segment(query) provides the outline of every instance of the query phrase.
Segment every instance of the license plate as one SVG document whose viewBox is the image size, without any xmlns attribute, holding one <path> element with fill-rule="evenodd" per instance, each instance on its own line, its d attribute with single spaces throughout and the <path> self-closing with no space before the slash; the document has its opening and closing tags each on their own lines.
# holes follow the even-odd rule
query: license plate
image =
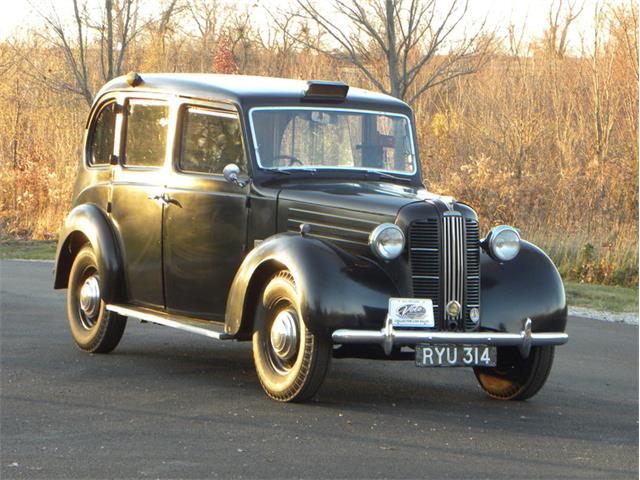
<svg viewBox="0 0 640 480">
<path fill-rule="evenodd" d="M 485 367 L 496 366 L 497 356 L 497 350 L 495 346 L 479 345 L 416 345 L 416 366 L 421 367 L 454 367 L 483 366 Z"/>
<path fill-rule="evenodd" d="M 388 313 L 391 320 L 393 327 L 404 328 L 430 328 L 434 327 L 434 317 L 432 299 L 389 298 Z"/>
</svg>

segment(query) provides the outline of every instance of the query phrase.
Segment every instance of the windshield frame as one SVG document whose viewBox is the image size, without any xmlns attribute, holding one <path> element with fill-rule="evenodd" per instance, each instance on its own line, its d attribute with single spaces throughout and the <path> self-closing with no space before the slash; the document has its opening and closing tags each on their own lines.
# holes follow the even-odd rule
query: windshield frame
<svg viewBox="0 0 640 480">
<path fill-rule="evenodd" d="M 418 172 L 418 163 L 413 126 L 410 116 L 402 113 L 368 109 L 321 106 L 259 106 L 250 108 L 248 112 L 248 117 L 252 138 L 252 144 L 255 154 L 256 162 L 259 169 L 266 172 L 272 171 L 289 172 L 340 171 L 371 173 L 384 173 L 394 175 L 407 177 L 407 178 L 415 176 Z M 258 111 L 270 111 L 289 110 L 304 110 L 338 112 L 379 115 L 395 117 L 399 117 L 406 120 L 408 128 L 408 135 L 410 139 L 410 149 L 413 159 L 411 171 L 401 171 L 389 169 L 354 167 L 326 166 L 310 166 L 266 167 L 261 164 L 258 144 L 254 126 L 253 112 Z"/>
</svg>

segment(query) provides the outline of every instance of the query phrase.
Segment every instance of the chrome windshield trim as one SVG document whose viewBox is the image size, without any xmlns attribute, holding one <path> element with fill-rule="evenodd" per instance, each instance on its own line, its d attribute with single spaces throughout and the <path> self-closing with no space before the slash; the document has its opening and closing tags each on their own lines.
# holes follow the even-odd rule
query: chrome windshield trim
<svg viewBox="0 0 640 480">
<path fill-rule="evenodd" d="M 355 172 L 376 173 L 383 173 L 411 177 L 417 173 L 417 159 L 413 127 L 410 117 L 404 114 L 374 110 L 342 108 L 337 108 L 321 106 L 316 107 L 302 106 L 262 106 L 249 109 L 248 114 L 249 122 L 252 138 L 252 142 L 256 156 L 256 161 L 259 168 L 264 171 L 270 171 L 293 172 L 293 171 L 314 172 L 320 170 L 342 170 Z M 256 111 L 267 111 L 269 110 L 273 111 L 284 110 L 306 110 L 357 113 L 378 115 L 404 118 L 407 123 L 410 142 L 411 155 L 413 159 L 411 172 L 393 170 L 352 167 L 324 166 L 309 166 L 280 168 L 268 167 L 264 167 L 260 161 L 260 155 L 254 125 L 253 113 Z"/>
</svg>

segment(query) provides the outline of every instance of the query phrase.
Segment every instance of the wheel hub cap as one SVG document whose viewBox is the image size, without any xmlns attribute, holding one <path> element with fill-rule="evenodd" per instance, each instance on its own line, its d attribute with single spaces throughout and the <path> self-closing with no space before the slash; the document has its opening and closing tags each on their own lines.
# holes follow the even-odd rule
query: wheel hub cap
<svg viewBox="0 0 640 480">
<path fill-rule="evenodd" d="M 284 310 L 277 315 L 271 327 L 270 336 L 271 344 L 276 355 L 282 359 L 290 359 L 296 353 L 297 337 L 297 325 L 295 313 L 289 310 Z"/>
<path fill-rule="evenodd" d="M 100 303 L 100 291 L 97 276 L 93 275 L 86 279 L 80 291 L 80 306 L 83 312 L 89 317 L 93 317 L 98 311 Z"/>
</svg>

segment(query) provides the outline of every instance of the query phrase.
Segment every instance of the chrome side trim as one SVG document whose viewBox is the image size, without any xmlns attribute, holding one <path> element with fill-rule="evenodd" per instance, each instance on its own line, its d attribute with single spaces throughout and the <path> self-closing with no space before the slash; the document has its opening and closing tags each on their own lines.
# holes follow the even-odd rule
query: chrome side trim
<svg viewBox="0 0 640 480">
<path fill-rule="evenodd" d="M 222 331 L 217 331 L 185 322 L 176 320 L 162 316 L 147 312 L 142 312 L 138 310 L 116 305 L 109 304 L 105 306 L 107 310 L 125 316 L 135 318 L 149 322 L 201 335 L 219 340 L 228 340 L 234 337 Z"/>
<path fill-rule="evenodd" d="M 317 222 L 310 220 L 299 219 L 291 217 L 287 220 L 290 222 L 294 222 L 298 224 L 306 223 L 315 226 L 339 230 L 343 231 L 348 232 L 369 236 L 371 232 L 370 231 L 360 230 L 358 229 L 332 225 L 325 223 Z"/>
<path fill-rule="evenodd" d="M 309 234 L 311 236 L 324 239 L 329 240 L 336 242 L 344 242 L 356 245 L 369 245 L 365 242 L 360 242 L 360 241 L 341 238 L 335 237 L 330 235 L 322 234 L 311 231 Z M 295 231 L 293 230 L 288 230 L 291 231 Z"/>
<path fill-rule="evenodd" d="M 568 335 L 563 332 L 555 332 L 531 333 L 531 320 L 527 318 L 524 323 L 523 330 L 519 333 L 487 332 L 467 332 L 416 330 L 401 330 L 393 328 L 390 318 L 388 316 L 384 327 L 380 330 L 362 330 L 340 329 L 333 332 L 332 339 L 335 344 L 365 344 L 376 343 L 382 345 L 387 355 L 391 353 L 394 346 L 410 346 L 424 343 L 441 344 L 477 344 L 497 346 L 517 346 L 525 359 L 529 354 L 531 346 L 562 345 L 568 342 Z"/>
<path fill-rule="evenodd" d="M 352 222 L 367 223 L 373 225 L 377 225 L 381 222 L 370 220 L 366 220 L 359 218 L 354 218 L 347 216 L 327 213 L 319 211 L 303 209 L 295 207 L 290 207 L 289 211 L 320 216 L 326 216 L 346 220 Z"/>
</svg>

